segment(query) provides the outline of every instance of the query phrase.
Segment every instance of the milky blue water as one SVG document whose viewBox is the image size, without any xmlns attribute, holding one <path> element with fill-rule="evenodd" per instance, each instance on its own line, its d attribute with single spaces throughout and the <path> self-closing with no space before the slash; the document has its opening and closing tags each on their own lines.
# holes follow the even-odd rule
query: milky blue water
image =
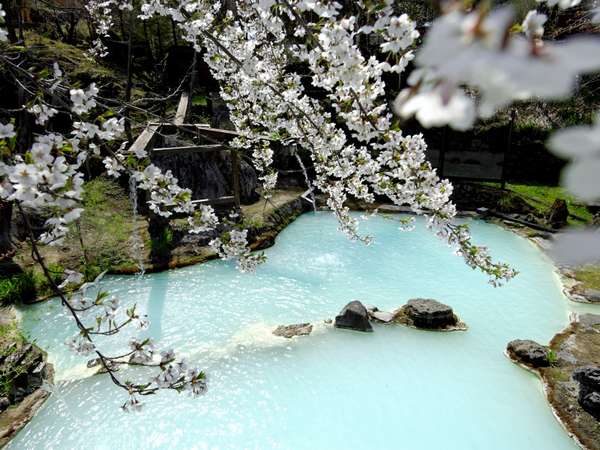
<svg viewBox="0 0 600 450">
<path fill-rule="evenodd" d="M 280 235 L 275 246 L 266 252 L 270 260 L 254 274 L 240 274 L 231 263 L 221 261 L 139 277 L 108 276 L 102 287 L 147 311 L 153 324 L 148 332 L 163 347 L 175 347 L 208 373 L 209 392 L 197 399 L 169 391 L 146 399 L 143 413 L 127 414 L 118 409 L 127 397 L 104 376 L 89 376 L 84 359 L 71 355 L 62 343 L 76 330 L 57 302 L 49 302 L 22 310 L 23 327 L 48 353 L 57 370 L 56 390 L 31 422 L 11 441 L 10 449 L 218 449 L 338 449 L 565 450 L 577 448 L 550 413 L 537 378 L 513 364 L 502 354 L 508 341 L 525 337 L 545 343 L 567 324 L 570 311 L 588 309 L 566 301 L 550 261 L 528 241 L 489 223 L 471 222 L 475 240 L 490 247 L 495 258 L 509 262 L 522 273 L 507 286 L 496 289 L 486 284 L 485 276 L 470 269 L 418 221 L 415 232 L 401 233 L 396 222 L 374 217 L 362 227 L 377 239 L 369 248 L 349 241 L 337 231 L 335 219 L 328 213 L 304 214 Z M 468 332 L 442 333 L 420 331 L 393 325 L 376 325 L 370 334 L 319 326 L 311 336 L 288 340 L 272 336 L 271 330 L 279 324 L 320 321 L 334 316 L 350 300 L 357 299 L 390 311 L 414 297 L 435 298 L 451 305 L 469 326 Z M 119 340 L 105 342 L 105 348 L 118 349 Z"/>
</svg>

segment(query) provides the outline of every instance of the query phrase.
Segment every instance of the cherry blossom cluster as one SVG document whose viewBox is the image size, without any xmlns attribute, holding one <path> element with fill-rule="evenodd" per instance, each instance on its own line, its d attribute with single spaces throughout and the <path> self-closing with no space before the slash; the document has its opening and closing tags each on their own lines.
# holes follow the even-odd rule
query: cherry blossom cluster
<svg viewBox="0 0 600 450">
<path fill-rule="evenodd" d="M 159 205 L 165 208 L 164 214 L 168 214 L 167 205 L 176 211 L 188 214 L 192 229 L 198 232 L 216 227 L 217 220 L 211 208 L 202 205 L 197 209 L 189 200 L 189 192 L 179 188 L 170 173 L 163 174 L 154 166 L 148 165 L 142 170 L 144 163 L 136 158 L 129 160 L 119 157 L 124 155 L 125 143 L 114 153 L 110 151 L 111 145 L 122 137 L 124 130 L 124 119 L 115 117 L 106 118 L 106 114 L 93 120 L 99 89 L 93 84 L 84 89 L 67 89 L 62 87 L 56 91 L 69 96 L 73 119 L 71 132 L 67 135 L 47 132 L 35 136 L 33 144 L 26 152 L 18 152 L 16 146 L 17 131 L 13 123 L 0 123 L 0 151 L 7 156 L 0 164 L 0 199 L 17 204 L 28 228 L 34 257 L 48 277 L 49 273 L 38 250 L 38 243 L 55 244 L 61 241 L 69 231 L 69 226 L 80 217 L 83 181 L 82 165 L 90 155 L 108 154 L 114 164 L 111 168 L 115 176 L 127 170 L 135 190 L 137 184 L 149 192 L 151 206 Z M 119 299 L 99 290 L 94 296 L 87 293 L 97 288 L 104 273 L 91 283 L 85 283 L 75 292 L 65 293 L 83 281 L 83 274 L 66 268 L 64 281 L 57 285 L 49 278 L 62 302 L 72 316 L 78 328 L 78 334 L 67 340 L 67 345 L 77 353 L 83 355 L 95 354 L 99 363 L 117 385 L 127 390 L 131 398 L 122 406 L 127 410 L 137 410 L 142 406 L 137 396 L 151 394 L 161 389 L 189 390 L 195 396 L 206 388 L 204 373 L 196 369 L 187 369 L 183 373 L 184 361 L 175 361 L 173 349 L 165 352 L 171 356 L 169 360 L 159 359 L 151 341 L 131 341 L 129 353 L 115 356 L 106 355 L 96 344 L 96 338 L 115 334 L 130 324 L 142 329 L 148 326 L 148 319 L 138 312 L 135 306 L 125 309 L 120 308 Z M 116 375 L 119 365 L 147 365 L 158 369 L 160 373 L 148 382 L 139 383 L 123 382 Z M 43 103 L 37 103 L 27 109 L 36 119 L 37 125 L 46 125 L 55 114 L 55 109 Z M 46 218 L 46 231 L 37 239 L 32 232 L 29 217 L 33 213 L 42 213 Z M 55 66 L 50 84 L 56 89 L 56 79 L 61 77 L 61 70 Z M 174 368 L 178 367 L 181 373 L 173 380 Z"/>
<path fill-rule="evenodd" d="M 486 248 L 473 245 L 467 227 L 453 222 L 457 210 L 451 201 L 452 184 L 439 178 L 425 156 L 426 144 L 421 135 L 404 135 L 395 124 L 386 96 L 385 73 L 402 74 L 413 60 L 417 68 L 408 77 L 409 86 L 394 101 L 394 110 L 403 117 L 414 116 L 426 127 L 448 125 L 464 131 L 479 117 L 487 117 L 513 101 L 532 98 L 559 99 L 569 95 L 579 74 L 600 69 L 599 41 L 590 37 L 573 37 L 563 42 L 543 42 L 545 15 L 532 10 L 516 32 L 513 10 L 509 7 L 464 9 L 462 2 L 445 2 L 445 13 L 433 23 L 417 53 L 414 42 L 419 36 L 414 22 L 405 14 L 397 14 L 392 0 L 357 2 L 360 13 L 350 16 L 338 2 L 315 0 L 252 0 L 231 4 L 204 0 L 149 0 L 141 2 L 139 18 L 146 20 L 156 15 L 172 18 L 187 41 L 203 54 L 230 110 L 230 117 L 240 135 L 231 145 L 241 150 L 250 150 L 267 198 L 277 182 L 277 175 L 272 166 L 275 147 L 290 146 L 303 148 L 310 156 L 315 173 L 314 186 L 327 196 L 327 204 L 337 217 L 340 229 L 354 239 L 368 243 L 373 238 L 360 234 L 359 219 L 347 207 L 350 198 L 370 203 L 383 196 L 426 217 L 429 227 L 450 244 L 469 266 L 484 271 L 494 286 L 514 277 L 516 272 L 505 264 L 493 261 Z M 47 133 L 36 136 L 31 150 L 17 155 L 14 123 L 0 123 L 0 148 L 12 157 L 0 166 L 0 198 L 17 203 L 24 210 L 44 211 L 49 218 L 42 242 L 58 242 L 81 213 L 82 163 L 92 154 L 102 157 L 109 176 L 129 175 L 133 190 L 147 190 L 149 209 L 166 218 L 175 214 L 187 216 L 191 232 L 215 231 L 220 222 L 210 206 L 193 203 L 190 190 L 181 188 L 172 173 L 152 165 L 145 150 L 128 151 L 126 143 L 114 150 L 125 128 L 122 118 L 91 119 L 98 104 L 98 88 L 93 84 L 84 89 L 58 90 L 69 95 L 74 126 L 69 136 Z M 101 292 L 88 297 L 86 285 L 68 297 L 62 290 L 83 280 L 81 274 L 71 270 L 58 288 L 63 302 L 78 325 L 79 333 L 68 342 L 78 353 L 95 353 L 115 383 L 130 392 L 125 410 L 141 409 L 140 396 L 165 388 L 201 393 L 207 387 L 204 374 L 175 359 L 173 351 L 158 352 L 150 340 L 131 341 L 128 352 L 112 357 L 104 355 L 95 344 L 94 337 L 114 334 L 129 324 L 145 327 L 148 320 L 133 307 L 121 312 L 118 299 Z M 551 140 L 553 151 L 572 160 L 565 176 L 566 184 L 583 198 L 598 198 L 597 184 L 586 184 L 598 168 L 599 124 L 562 131 Z M 209 243 L 222 259 L 236 259 L 241 271 L 252 271 L 265 257 L 248 251 L 248 231 L 234 227 Z M 115 10 L 134 11 L 130 0 L 92 0 L 86 4 L 98 32 L 91 54 L 100 57 L 107 53 L 102 41 L 114 25 L 112 15 Z M 156 366 L 160 373 L 148 383 L 136 384 L 120 381 L 114 372 L 120 364 Z M 58 112 L 40 97 L 27 107 L 39 126 L 46 126 Z M 62 72 L 54 65 L 54 76 L 46 81 L 52 91 L 60 85 Z M 369 53 L 358 43 L 363 36 L 377 43 L 377 51 Z M 578 0 L 544 0 L 548 6 L 573 7 Z M 6 32 L 0 28 L 0 41 L 6 40 Z M 84 324 L 85 317 L 93 317 L 92 325 Z"/>
<path fill-rule="evenodd" d="M 417 68 L 409 77 L 410 87 L 401 92 L 395 102 L 396 112 L 405 117 L 414 115 L 425 127 L 446 125 L 462 130 L 472 127 L 477 117 L 489 117 L 499 109 L 517 100 L 565 100 L 572 94 L 579 75 L 600 70 L 600 39 L 596 36 L 574 36 L 558 41 L 544 41 L 543 36 L 547 16 L 534 10 L 528 12 L 520 27 L 514 27 L 515 13 L 510 5 L 491 10 L 484 6 L 466 11 L 459 2 L 449 2 L 447 12 L 433 23 L 415 60 Z M 556 154 L 570 161 L 563 173 L 563 184 L 580 199 L 591 202 L 598 201 L 600 197 L 596 175 L 600 169 L 600 130 L 597 120 L 594 125 L 573 127 L 556 133 L 547 145 Z M 600 247 L 599 232 L 587 230 L 580 234 L 569 231 L 557 239 L 555 254 L 560 261 L 573 263 L 598 262 Z M 569 8 L 580 4 L 580 0 L 538 0 L 550 7 Z M 600 14 L 597 6 L 591 13 L 591 22 L 599 22 Z M 469 95 L 464 91 L 467 87 L 478 95 Z M 578 255 L 589 254 L 588 258 L 581 259 Z"/>
<path fill-rule="evenodd" d="M 392 129 L 392 117 L 385 100 L 382 73 L 387 70 L 402 72 L 411 56 L 410 46 L 418 35 L 412 22 L 405 16 L 394 17 L 391 2 L 385 1 L 375 17 L 375 25 L 359 27 L 355 17 L 338 18 L 340 7 L 334 3 L 292 2 L 250 2 L 236 5 L 236 14 L 227 10 L 216 39 L 206 15 L 199 21 L 193 21 L 197 31 L 192 42 L 199 47 L 202 43 L 207 49 L 205 58 L 222 87 L 221 94 L 230 107 L 232 121 L 242 136 L 244 146 L 252 146 L 260 168 L 271 158 L 263 142 L 276 140 L 285 145 L 299 145 L 310 152 L 317 175 L 315 185 L 328 196 L 327 202 L 338 218 L 341 229 L 353 238 L 370 242 L 370 238 L 359 234 L 357 220 L 345 205 L 349 196 L 370 202 L 378 195 L 385 195 L 399 204 L 409 204 L 415 212 L 430 215 L 430 224 L 452 243 L 461 246 L 460 255 L 490 275 L 492 282 L 509 279 L 516 274 L 504 264 L 493 263 L 484 248 L 474 246 L 450 224 L 456 210 L 450 201 L 451 186 L 437 177 L 424 155 L 425 143 L 418 137 L 405 136 Z M 329 103 L 336 112 L 335 117 L 319 102 L 307 95 L 299 75 L 286 69 L 297 59 L 307 61 L 310 67 L 312 84 L 327 90 Z M 398 56 L 393 66 L 374 57 L 365 58 L 353 40 L 358 33 L 378 33 L 384 53 Z M 167 13 L 184 28 L 191 29 L 186 15 L 164 6 L 161 10 L 154 1 L 154 11 Z M 306 10 L 319 14 L 319 23 L 308 23 L 302 15 Z M 293 21 L 294 37 L 287 32 L 286 21 Z M 381 156 L 373 159 L 373 150 Z M 300 35 L 304 40 L 293 40 Z"/>
<path fill-rule="evenodd" d="M 37 136 L 31 149 L 26 155 L 15 155 L 12 165 L 0 162 L 0 197 L 6 201 L 16 201 L 24 207 L 36 210 L 48 211 L 52 216 L 45 222 L 48 229 L 41 237 L 43 243 L 58 242 L 64 237 L 68 230 L 67 225 L 80 217 L 82 210 L 79 206 L 81 199 L 83 180 L 83 174 L 78 170 L 85 158 L 84 154 L 71 162 L 63 155 L 78 146 L 77 139 L 65 140 L 62 135 L 50 133 L 46 135 Z M 7 138 L 15 137 L 15 133 L 10 124 L 1 126 L 5 132 L 0 131 L 0 136 Z"/>
<path fill-rule="evenodd" d="M 190 368 L 184 359 L 177 360 L 173 349 L 158 351 L 150 338 L 140 340 L 133 338 L 129 341 L 128 350 L 121 354 L 113 356 L 106 355 L 96 345 L 94 338 L 101 336 L 110 336 L 116 334 L 129 325 L 133 325 L 142 330 L 148 328 L 149 322 L 146 316 L 139 313 L 135 305 L 125 309 L 121 308 L 119 299 L 99 289 L 99 283 L 106 272 L 102 272 L 93 282 L 85 283 L 75 291 L 67 295 L 61 293 L 62 302 L 74 316 L 80 333 L 66 340 L 66 345 L 79 355 L 96 355 L 95 363 L 109 373 L 114 383 L 128 391 L 129 398 L 121 407 L 126 411 L 139 411 L 143 405 L 137 396 L 152 394 L 162 389 L 173 389 L 179 391 L 186 391 L 195 396 L 206 391 L 206 381 L 205 374 L 197 368 Z M 122 382 L 116 375 L 121 365 L 153 367 L 159 372 L 148 381 L 137 383 L 129 381 Z M 79 284 L 84 277 L 75 271 L 68 271 L 68 276 L 61 285 L 61 289 L 73 284 Z M 96 291 L 96 295 L 90 295 L 90 291 Z"/>
<path fill-rule="evenodd" d="M 132 0 L 90 0 L 86 2 L 85 6 L 91 18 L 95 24 L 96 36 L 88 53 L 92 57 L 102 58 L 108 55 L 108 50 L 101 38 L 107 38 L 110 30 L 114 25 L 112 13 L 115 8 L 122 11 L 129 11 L 133 10 L 133 4 Z"/>
<path fill-rule="evenodd" d="M 554 154 L 569 161 L 562 174 L 562 184 L 579 198 L 585 201 L 592 202 L 600 202 L 600 184 L 597 177 L 600 172 L 600 113 L 598 113 L 593 124 L 570 127 L 553 133 L 547 145 Z M 561 263 L 574 265 L 600 262 L 600 230 L 569 230 L 557 238 L 554 250 L 555 257 Z"/>
<path fill-rule="evenodd" d="M 4 28 L 0 27 L 0 42 L 4 42 L 8 41 L 8 34 L 6 30 Z M 2 25 L 3 24 L 5 19 L 6 13 L 3 9 L 3 5 L 0 5 L 0 25 Z"/>
<path fill-rule="evenodd" d="M 472 10 L 464 10 L 458 2 L 449 2 L 447 13 L 434 21 L 415 60 L 417 68 L 409 77 L 410 87 L 401 92 L 396 101 L 396 110 L 403 118 L 414 115 L 425 127 L 447 125 L 462 131 L 471 127 L 477 117 L 488 118 L 501 108 L 515 101 L 536 98 L 551 100 L 565 99 L 571 94 L 578 74 L 600 70 L 599 38 L 586 36 L 575 36 L 559 42 L 546 42 L 541 39 L 546 16 L 533 11 L 528 14 L 522 26 L 525 35 L 514 31 L 515 11 L 511 6 L 504 6 L 493 10 L 483 7 Z M 550 6 L 558 4 L 563 8 L 574 6 L 578 1 L 547 1 Z M 465 93 L 463 87 L 470 87 L 478 93 L 478 99 Z"/>
<path fill-rule="evenodd" d="M 237 259 L 238 269 L 242 272 L 254 272 L 257 266 L 266 260 L 264 254 L 260 253 L 251 254 L 247 248 L 248 242 L 247 236 L 248 230 L 244 229 L 240 230 L 236 229 L 232 230 L 221 235 L 221 236 L 210 241 L 209 245 L 222 259 L 226 260 Z"/>
</svg>

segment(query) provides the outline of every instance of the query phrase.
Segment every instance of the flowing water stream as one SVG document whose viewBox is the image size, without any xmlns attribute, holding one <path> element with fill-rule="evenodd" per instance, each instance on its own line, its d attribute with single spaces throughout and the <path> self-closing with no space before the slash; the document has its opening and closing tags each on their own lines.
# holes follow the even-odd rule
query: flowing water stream
<svg viewBox="0 0 600 450">
<path fill-rule="evenodd" d="M 485 276 L 468 268 L 445 244 L 433 236 L 418 218 L 414 232 L 401 233 L 396 222 L 374 216 L 362 229 L 377 238 L 371 247 L 349 241 L 337 231 L 336 219 L 329 213 L 304 214 L 281 233 L 275 246 L 266 251 L 269 261 L 254 274 L 237 273 L 233 263 L 221 261 L 139 277 L 108 276 L 102 285 L 128 304 L 135 302 L 150 315 L 151 327 L 147 332 L 163 347 L 174 347 L 208 373 L 209 392 L 197 399 L 170 391 L 148 398 L 141 414 L 124 413 L 118 408 L 127 398 L 104 376 L 91 376 L 82 358 L 71 355 L 62 343 L 77 330 L 56 301 L 22 309 L 23 329 L 47 351 L 58 372 L 55 392 L 32 420 L 9 445 L 9 449 L 243 449 L 323 449 L 572 450 L 578 448 L 553 417 L 536 377 L 511 363 L 503 354 L 508 340 L 525 337 L 545 343 L 567 324 L 571 311 L 592 312 L 592 307 L 566 301 L 550 261 L 526 239 L 482 221 L 471 221 L 475 241 L 489 246 L 494 257 L 510 263 L 522 273 L 505 287 L 495 289 L 486 283 Z M 334 316 L 349 300 L 356 299 L 389 311 L 416 297 L 435 298 L 452 306 L 470 328 L 467 332 L 441 333 L 420 331 L 393 325 L 375 325 L 373 334 L 333 329 L 321 321 Z M 288 340 L 270 334 L 278 324 L 320 322 L 311 336 Z M 127 335 L 108 340 L 104 346 L 118 352 Z"/>
</svg>

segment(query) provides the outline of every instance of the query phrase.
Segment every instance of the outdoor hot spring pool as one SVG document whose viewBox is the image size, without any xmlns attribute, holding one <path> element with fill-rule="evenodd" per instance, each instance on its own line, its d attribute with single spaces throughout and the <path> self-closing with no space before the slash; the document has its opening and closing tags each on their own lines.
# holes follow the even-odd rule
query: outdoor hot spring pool
<svg viewBox="0 0 600 450">
<path fill-rule="evenodd" d="M 522 273 L 505 287 L 495 289 L 486 283 L 486 276 L 470 269 L 418 221 L 415 232 L 398 232 L 398 223 L 375 216 L 361 228 L 377 238 L 371 247 L 349 241 L 338 231 L 334 217 L 330 213 L 304 214 L 280 234 L 274 247 L 266 251 L 269 259 L 255 274 L 240 274 L 230 262 L 216 261 L 192 267 L 139 277 L 107 276 L 102 287 L 147 311 L 152 324 L 148 332 L 161 348 L 174 347 L 208 373 L 209 391 L 198 399 L 170 391 L 146 398 L 143 413 L 124 413 L 118 408 L 127 397 L 104 376 L 91 376 L 83 358 L 72 355 L 62 343 L 76 332 L 75 327 L 55 300 L 21 310 L 24 329 L 48 352 L 57 372 L 55 391 L 30 423 L 11 441 L 10 449 L 136 449 L 159 448 L 196 449 L 416 449 L 557 450 L 577 448 L 552 415 L 537 378 L 511 363 L 503 354 L 506 344 L 514 338 L 530 338 L 545 343 L 567 324 L 569 312 L 587 310 L 564 299 L 558 279 L 549 260 L 527 240 L 491 224 L 472 220 L 472 232 L 477 242 L 490 246 L 495 258 L 511 263 Z M 390 311 L 414 297 L 434 298 L 451 305 L 470 328 L 467 332 L 442 333 L 419 331 L 399 326 L 374 324 L 374 333 L 362 333 L 320 326 L 308 337 L 287 340 L 270 334 L 277 325 L 321 321 L 334 317 L 349 300 L 357 299 Z M 118 352 L 123 335 L 105 345 Z"/>
</svg>

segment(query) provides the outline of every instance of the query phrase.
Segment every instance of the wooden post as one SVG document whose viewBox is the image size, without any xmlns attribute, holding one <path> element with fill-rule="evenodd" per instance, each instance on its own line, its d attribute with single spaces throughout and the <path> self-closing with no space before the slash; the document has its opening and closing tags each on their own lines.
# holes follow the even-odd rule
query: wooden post
<svg viewBox="0 0 600 450">
<path fill-rule="evenodd" d="M 178 46 L 178 42 L 176 30 L 176 25 L 174 20 L 172 19 L 170 19 L 172 35 L 173 39 L 173 44 L 176 46 Z"/>
<path fill-rule="evenodd" d="M 193 54 L 191 70 L 189 87 L 190 105 L 191 106 L 193 102 L 192 102 L 194 91 L 195 84 L 196 80 L 197 56 L 197 53 L 194 47 L 193 52 Z M 186 120 L 188 116 L 188 115 L 186 115 Z M 188 113 L 189 114 L 189 110 Z"/>
<path fill-rule="evenodd" d="M 508 156 L 510 153 L 512 142 L 512 136 L 516 112 L 514 109 L 512 109 L 509 124 L 508 132 L 506 149 L 504 155 L 504 157 L 501 174 L 501 189 L 506 189 L 507 173 L 508 173 L 507 168 Z"/>
<path fill-rule="evenodd" d="M 188 114 L 190 99 L 189 93 L 184 91 L 181 95 L 174 121 L 174 125 L 181 126 L 186 122 L 186 118 Z"/>
<path fill-rule="evenodd" d="M 237 209 L 239 209 L 241 204 L 240 185 L 240 161 L 238 152 L 234 149 L 229 150 L 231 154 L 232 172 L 232 180 L 234 195 L 235 204 Z"/>
</svg>

